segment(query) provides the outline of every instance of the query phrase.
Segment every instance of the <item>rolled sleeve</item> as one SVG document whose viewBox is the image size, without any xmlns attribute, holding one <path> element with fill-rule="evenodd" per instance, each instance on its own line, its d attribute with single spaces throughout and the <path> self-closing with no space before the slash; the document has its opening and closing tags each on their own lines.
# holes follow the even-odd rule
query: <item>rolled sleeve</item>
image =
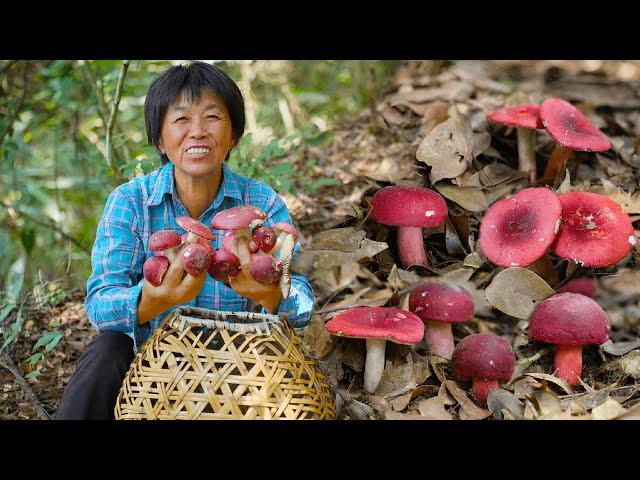
<svg viewBox="0 0 640 480">
<path fill-rule="evenodd" d="M 136 352 L 142 341 L 137 311 L 143 283 L 142 268 L 145 258 L 144 245 L 136 230 L 136 214 L 132 202 L 117 188 L 109 196 L 101 219 L 98 226 L 91 257 L 92 273 L 87 282 L 87 293 L 85 304 L 88 317 L 98 332 L 109 331 L 119 331 L 128 335 L 133 339 Z"/>
</svg>

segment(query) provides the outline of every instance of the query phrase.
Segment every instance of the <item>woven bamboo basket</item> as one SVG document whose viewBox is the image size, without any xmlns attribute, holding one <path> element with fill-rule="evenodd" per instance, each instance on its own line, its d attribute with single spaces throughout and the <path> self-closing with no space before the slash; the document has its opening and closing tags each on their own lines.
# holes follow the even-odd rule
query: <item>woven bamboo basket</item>
<svg viewBox="0 0 640 480">
<path fill-rule="evenodd" d="M 179 307 L 166 318 L 160 327 L 140 348 L 126 376 L 117 398 L 115 412 L 115 419 L 336 419 L 336 409 L 326 377 L 306 351 L 299 338 L 287 324 L 277 316 L 245 312 L 225 312 L 192 307 Z"/>
</svg>

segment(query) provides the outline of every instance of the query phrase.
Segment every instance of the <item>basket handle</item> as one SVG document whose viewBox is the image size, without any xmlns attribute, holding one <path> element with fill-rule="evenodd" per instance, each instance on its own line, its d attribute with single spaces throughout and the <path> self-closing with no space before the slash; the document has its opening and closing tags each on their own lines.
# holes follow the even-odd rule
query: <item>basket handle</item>
<svg viewBox="0 0 640 480">
<path fill-rule="evenodd" d="M 281 319 L 276 315 L 265 314 L 249 312 L 229 312 L 208 310 L 195 307 L 190 307 L 189 309 L 185 308 L 183 314 L 180 307 L 176 312 L 176 316 L 180 318 L 179 330 L 183 331 L 187 323 L 193 325 L 211 328 L 221 328 L 236 332 L 248 332 L 255 333 L 259 335 L 271 335 L 271 327 L 275 328 L 284 336 L 283 325 Z M 226 317 L 233 317 L 241 319 L 250 320 L 249 323 L 233 321 Z M 191 312 L 214 318 L 202 318 L 202 316 L 195 317 L 187 314 Z M 222 319 L 218 319 L 214 317 L 222 317 Z"/>
</svg>

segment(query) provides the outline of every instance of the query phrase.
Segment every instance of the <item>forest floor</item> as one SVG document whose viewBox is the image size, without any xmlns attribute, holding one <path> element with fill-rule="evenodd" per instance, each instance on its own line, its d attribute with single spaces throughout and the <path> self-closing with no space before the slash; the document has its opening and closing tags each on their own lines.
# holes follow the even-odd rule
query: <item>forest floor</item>
<svg viewBox="0 0 640 480">
<path fill-rule="evenodd" d="M 304 146 L 284 160 L 301 167 L 310 159 L 318 160 L 310 175 L 341 179 L 342 185 L 319 188 L 315 194 L 283 195 L 301 234 L 302 251 L 293 269 L 309 276 L 316 293 L 316 311 L 304 333 L 304 343 L 318 359 L 337 395 L 341 419 L 589 419 L 640 418 L 640 243 L 620 264 L 604 269 L 579 268 L 574 274 L 596 279 L 596 299 L 612 323 L 611 341 L 603 345 L 584 348 L 583 384 L 573 389 L 553 375 L 553 349 L 527 339 L 527 318 L 510 316 L 496 307 L 497 299 L 487 299 L 486 289 L 501 270 L 476 251 L 480 220 L 490 204 L 532 184 L 517 169 L 517 143 L 515 130 L 486 122 L 488 111 L 519 103 L 536 103 L 555 95 L 575 104 L 611 139 L 612 149 L 600 154 L 577 152 L 568 164 L 568 176 L 554 185 L 557 193 L 578 190 L 604 194 L 621 204 L 633 222 L 636 237 L 640 238 L 640 73 L 637 66 L 620 62 L 490 62 L 470 61 L 443 68 L 432 62 L 410 62 L 397 71 L 383 92 L 377 92 L 374 108 L 335 129 L 329 147 Z M 363 392 L 364 342 L 329 335 L 323 325 L 340 310 L 362 305 L 407 308 L 410 289 L 437 276 L 464 287 L 474 298 L 475 316 L 472 322 L 453 326 L 455 341 L 475 332 L 494 332 L 512 344 L 518 360 L 513 377 L 484 406 L 475 402 L 469 382 L 454 381 L 448 361 L 430 356 L 421 343 L 413 347 L 388 343 L 384 375 L 374 396 Z M 83 292 L 77 290 L 56 305 L 32 304 L 24 312 L 23 334 L 0 363 L 17 359 L 15 373 L 0 368 L 0 419 L 34 419 L 55 415 L 56 406 L 84 348 L 96 335 L 83 307 Z M 395 230 L 367 219 L 368 206 L 374 193 L 382 187 L 397 184 L 426 186 L 446 197 L 450 215 L 445 227 L 429 231 L 425 241 L 431 267 L 399 268 Z M 58 345 L 33 364 L 26 361 L 41 335 L 53 327 L 64 333 Z M 427 136 L 451 139 L 441 151 L 435 151 L 429 165 L 415 157 L 417 149 Z M 536 131 L 536 151 L 540 175 L 555 143 L 543 130 Z M 557 278 L 543 275 L 555 289 L 567 282 L 567 261 L 550 254 Z M 520 299 L 505 299 L 517 311 Z M 453 151 L 461 161 L 447 163 Z M 510 278 L 516 285 L 520 279 L 517 275 Z"/>
</svg>

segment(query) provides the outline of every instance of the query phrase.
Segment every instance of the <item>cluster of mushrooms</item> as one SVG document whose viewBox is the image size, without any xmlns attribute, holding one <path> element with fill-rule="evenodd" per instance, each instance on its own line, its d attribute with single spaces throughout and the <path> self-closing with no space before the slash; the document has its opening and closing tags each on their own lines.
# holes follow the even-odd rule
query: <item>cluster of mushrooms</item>
<svg viewBox="0 0 640 480">
<path fill-rule="evenodd" d="M 146 280 L 155 286 L 160 285 L 166 271 L 176 255 L 181 255 L 181 262 L 186 273 L 196 277 L 206 273 L 215 280 L 228 284 L 229 278 L 237 275 L 242 269 L 238 251 L 240 242 L 245 242 L 252 256 L 250 275 L 257 281 L 264 284 L 273 284 L 278 283 L 284 299 L 288 297 L 290 289 L 290 264 L 298 232 L 290 225 L 282 222 L 269 226 L 262 225 L 267 215 L 260 209 L 249 204 L 224 210 L 215 215 L 211 222 L 211 228 L 225 231 L 221 243 L 222 249 L 214 249 L 211 244 L 216 238 L 212 231 L 203 223 L 186 216 L 176 217 L 176 223 L 187 232 L 181 235 L 172 229 L 161 230 L 152 234 L 149 240 L 149 248 L 155 255 L 147 259 L 143 267 L 143 274 Z"/>
<path fill-rule="evenodd" d="M 627 256 L 636 242 L 630 218 L 620 205 L 604 195 L 575 191 L 558 195 L 548 187 L 529 187 L 493 204 L 482 218 L 479 231 L 479 252 L 498 267 L 529 267 L 542 263 L 554 270 L 548 255 L 550 251 L 573 266 L 600 268 L 616 265 Z M 408 310 L 386 307 L 359 307 L 339 313 L 326 324 L 327 331 L 333 335 L 366 339 L 364 386 L 366 392 L 374 394 L 383 373 L 386 341 L 409 345 L 420 343 L 423 338 L 430 353 L 450 361 L 453 375 L 460 380 L 471 379 L 475 398 L 481 403 L 486 403 L 489 392 L 512 378 L 516 359 L 512 346 L 498 335 L 487 333 L 468 335 L 455 345 L 450 324 L 472 321 L 474 313 L 474 303 L 470 294 L 460 286 L 441 281 L 431 281 L 416 287 L 410 294 Z M 606 313 L 592 298 L 595 294 L 595 282 L 589 278 L 576 278 L 537 305 L 529 318 L 528 335 L 531 340 L 555 344 L 554 373 L 572 386 L 579 385 L 582 369 L 582 346 L 602 344 L 609 339 L 611 327 Z M 548 162 L 542 182 L 548 186 L 563 169 L 572 150 L 604 151 L 610 148 L 609 140 L 577 109 L 563 99 L 551 98 L 538 105 L 522 105 L 490 112 L 488 119 L 517 127 L 520 168 L 534 183 L 537 177 L 534 151 L 532 147 L 532 129 L 544 127 L 558 143 Z M 436 192 L 427 188 L 408 186 L 390 186 L 378 190 L 371 201 L 370 219 L 397 228 L 397 247 L 402 266 L 429 265 L 423 238 L 423 228 L 432 228 L 444 225 L 448 212 L 446 201 Z"/>
</svg>

